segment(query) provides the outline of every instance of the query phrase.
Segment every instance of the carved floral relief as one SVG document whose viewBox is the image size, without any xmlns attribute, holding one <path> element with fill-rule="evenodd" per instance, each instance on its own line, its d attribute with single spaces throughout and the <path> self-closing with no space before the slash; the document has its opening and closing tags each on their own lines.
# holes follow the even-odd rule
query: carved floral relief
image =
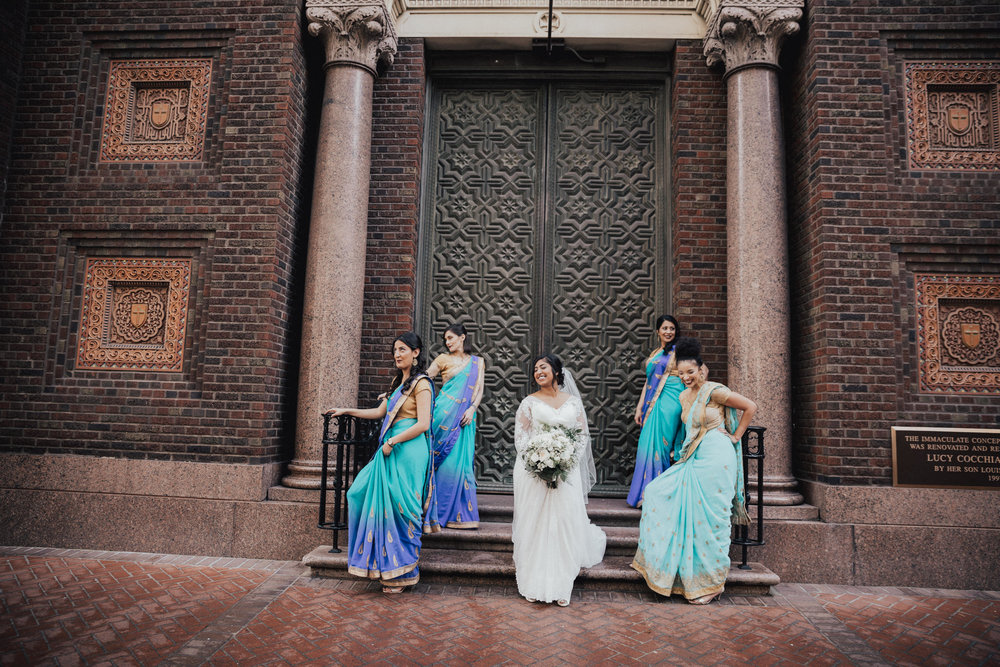
<svg viewBox="0 0 1000 667">
<path fill-rule="evenodd" d="M 909 164 L 911 169 L 1000 169 L 1000 63 L 988 62 L 912 62 L 905 65 L 907 135 L 909 146 Z"/>
<path fill-rule="evenodd" d="M 86 267 L 77 362 L 77 369 L 95 369 L 178 372 L 182 370 L 191 268 L 191 260 L 147 258 L 89 258 Z"/>
<path fill-rule="evenodd" d="M 1000 393 L 1000 276 L 915 275 L 919 386 L 921 392 Z"/>
<path fill-rule="evenodd" d="M 155 161 L 198 161 L 203 160 L 212 64 L 211 58 L 188 60 L 168 60 L 112 61 L 110 70 L 101 142 L 100 159 L 106 162 Z"/>
</svg>

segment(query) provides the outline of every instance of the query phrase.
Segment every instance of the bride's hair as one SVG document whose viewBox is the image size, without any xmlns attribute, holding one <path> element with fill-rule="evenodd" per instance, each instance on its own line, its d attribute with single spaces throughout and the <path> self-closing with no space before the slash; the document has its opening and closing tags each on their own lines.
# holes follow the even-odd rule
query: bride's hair
<svg viewBox="0 0 1000 667">
<path fill-rule="evenodd" d="M 545 360 L 552 368 L 555 380 L 560 387 L 564 386 L 565 380 L 563 369 L 563 365 L 558 356 L 553 353 L 545 353 L 534 358 L 529 369 L 529 374 L 533 379 L 535 365 L 541 360 Z"/>
</svg>

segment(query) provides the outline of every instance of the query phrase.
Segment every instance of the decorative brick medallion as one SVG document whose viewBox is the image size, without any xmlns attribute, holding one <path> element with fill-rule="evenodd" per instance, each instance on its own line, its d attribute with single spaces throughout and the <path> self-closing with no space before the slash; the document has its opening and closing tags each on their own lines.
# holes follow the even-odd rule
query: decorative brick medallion
<svg viewBox="0 0 1000 667">
<path fill-rule="evenodd" d="M 1000 276 L 918 275 L 915 280 L 920 391 L 925 392 L 1000 393 Z"/>
<path fill-rule="evenodd" d="M 111 62 L 100 154 L 102 162 L 154 161 L 200 161 L 203 157 L 212 62 L 210 58 L 191 60 L 132 60 Z"/>
<path fill-rule="evenodd" d="M 971 62 L 949 63 L 945 62 L 915 63 L 905 64 L 906 108 L 910 169 L 967 169 L 980 170 L 1000 168 L 1000 62 Z"/>
<path fill-rule="evenodd" d="M 77 368 L 181 372 L 182 368 L 191 268 L 191 260 L 139 258 L 89 258 L 86 266 Z"/>
</svg>

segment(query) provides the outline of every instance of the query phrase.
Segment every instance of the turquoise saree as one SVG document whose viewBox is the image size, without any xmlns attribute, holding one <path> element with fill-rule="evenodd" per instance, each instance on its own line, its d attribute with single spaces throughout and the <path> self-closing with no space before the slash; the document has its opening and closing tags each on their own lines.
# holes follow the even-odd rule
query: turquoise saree
<svg viewBox="0 0 1000 667">
<path fill-rule="evenodd" d="M 426 432 L 410 440 L 397 443 L 387 457 L 379 446 L 369 463 L 358 474 L 347 493 L 348 513 L 348 571 L 357 576 L 380 580 L 389 586 L 410 586 L 420 581 L 418 565 L 422 533 L 438 532 L 440 528 L 434 515 L 434 487 L 430 440 Z M 389 398 L 389 404 L 379 441 L 380 445 L 388 438 L 400 433 L 416 423 L 416 418 L 394 418 L 406 397 L 398 387 Z M 417 379 L 410 390 L 416 388 Z"/>
<path fill-rule="evenodd" d="M 472 355 L 463 368 L 446 380 L 434 404 L 431 432 L 433 439 L 435 475 L 437 490 L 438 522 L 450 528 L 472 529 L 479 526 L 479 517 L 475 476 L 473 466 L 475 449 L 476 417 L 467 425 L 461 426 L 461 419 L 471 403 L 482 367 L 482 358 Z"/>
<path fill-rule="evenodd" d="M 742 460 L 739 443 L 734 444 L 720 427 L 725 422 L 728 433 L 734 432 L 737 426 L 736 411 L 723 405 L 731 390 L 723 385 L 706 381 L 686 412 L 687 436 L 680 451 L 680 460 L 647 486 L 640 525 L 639 543 L 632 567 L 642 574 L 651 589 L 663 595 L 680 594 L 689 600 L 722 592 L 730 566 L 729 554 L 732 523 L 748 523 L 743 494 Z"/>
<path fill-rule="evenodd" d="M 635 467 L 627 499 L 628 504 L 633 507 L 641 506 L 646 486 L 670 466 L 670 453 L 683 438 L 684 432 L 681 416 L 680 394 L 684 389 L 684 385 L 677 376 L 672 374 L 673 348 L 668 353 L 661 349 L 651 355 L 646 364 L 646 392 L 643 400 L 642 415 L 643 423 L 639 438 Z"/>
</svg>

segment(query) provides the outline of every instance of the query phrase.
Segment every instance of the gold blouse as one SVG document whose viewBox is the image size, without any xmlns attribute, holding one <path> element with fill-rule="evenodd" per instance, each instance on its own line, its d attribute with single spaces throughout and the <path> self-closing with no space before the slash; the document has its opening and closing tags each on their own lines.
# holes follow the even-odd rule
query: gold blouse
<svg viewBox="0 0 1000 667">
<path fill-rule="evenodd" d="M 471 356 L 464 360 L 456 358 L 447 352 L 439 355 L 434 360 L 432 365 L 435 363 L 440 370 L 443 381 L 446 382 L 453 376 L 465 368 L 466 364 L 471 363 Z"/>
<path fill-rule="evenodd" d="M 704 421 L 707 429 L 714 429 L 723 424 L 723 409 L 732 392 L 727 386 L 719 384 L 712 392 L 708 403 L 704 411 Z M 682 406 L 682 420 L 686 423 L 694 399 L 697 393 L 689 389 L 682 392 L 679 398 Z M 700 411 L 696 411 L 692 425 L 695 429 L 701 427 Z"/>
<path fill-rule="evenodd" d="M 417 394 L 424 392 L 431 392 L 431 388 L 430 381 L 426 378 L 422 378 L 416 381 L 416 385 L 410 393 L 404 400 L 397 413 L 396 419 L 411 418 L 415 419 L 418 418 L 417 407 Z"/>
</svg>

